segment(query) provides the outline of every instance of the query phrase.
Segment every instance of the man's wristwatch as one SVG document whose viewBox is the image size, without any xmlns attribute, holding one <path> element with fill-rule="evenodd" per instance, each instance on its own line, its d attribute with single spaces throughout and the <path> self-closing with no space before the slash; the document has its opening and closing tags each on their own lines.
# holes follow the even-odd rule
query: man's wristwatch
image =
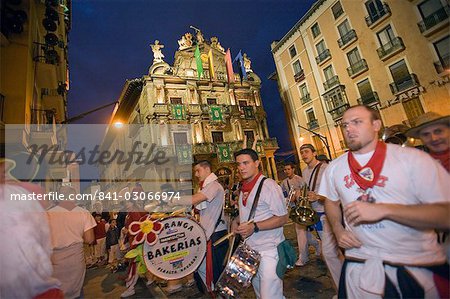
<svg viewBox="0 0 450 299">
<path fill-rule="evenodd" d="M 255 222 L 253 223 L 254 225 L 254 231 L 255 233 L 259 232 L 259 228 Z"/>
</svg>

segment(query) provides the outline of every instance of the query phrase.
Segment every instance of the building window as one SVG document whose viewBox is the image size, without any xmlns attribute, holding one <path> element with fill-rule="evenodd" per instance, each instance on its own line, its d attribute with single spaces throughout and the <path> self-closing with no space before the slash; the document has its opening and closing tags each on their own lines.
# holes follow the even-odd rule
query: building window
<svg viewBox="0 0 450 299">
<path fill-rule="evenodd" d="M 318 24 L 319 23 L 315 23 L 311 28 L 311 31 L 314 38 L 315 38 L 321 33 L 320 28 Z"/>
<path fill-rule="evenodd" d="M 340 2 L 338 2 L 332 7 L 332 11 L 333 13 L 334 19 L 336 19 L 344 13 L 343 9 Z"/>
<path fill-rule="evenodd" d="M 299 60 L 297 60 L 293 63 L 294 75 L 296 75 L 302 72 L 302 68 Z"/>
<path fill-rule="evenodd" d="M 170 99 L 170 103 L 173 104 L 182 104 L 182 99 L 178 97 L 174 98 L 175 97 L 171 98 Z"/>
<path fill-rule="evenodd" d="M 348 20 L 345 20 L 345 21 L 338 25 L 338 30 L 341 37 L 341 38 L 345 36 L 351 29 Z"/>
<path fill-rule="evenodd" d="M 389 25 L 383 29 L 379 32 L 377 33 L 377 37 L 380 44 L 382 46 L 389 45 L 387 44 L 393 43 L 393 41 L 396 37 L 390 25 Z"/>
<path fill-rule="evenodd" d="M 300 98 L 301 104 L 305 104 L 311 100 L 310 95 L 307 88 L 306 84 L 302 84 L 299 88 L 300 94 Z"/>
<path fill-rule="evenodd" d="M 316 118 L 315 115 L 313 108 L 311 108 L 305 111 L 306 114 L 308 122 L 307 124 L 309 129 L 313 129 L 318 128 L 318 123 Z"/>
<path fill-rule="evenodd" d="M 295 45 L 292 45 L 289 49 L 290 57 L 293 58 L 295 57 L 297 53 L 296 50 Z"/>
<path fill-rule="evenodd" d="M 247 143 L 247 147 L 250 148 L 251 148 L 255 139 L 254 133 L 253 130 L 244 130 L 244 134 L 246 137 Z"/>
<path fill-rule="evenodd" d="M 247 106 L 247 101 L 245 100 L 240 100 L 239 99 L 238 104 L 240 107 L 244 107 Z"/>
<path fill-rule="evenodd" d="M 435 62 L 436 69 L 438 73 L 442 73 L 443 71 L 448 70 L 450 69 L 450 36 L 448 36 L 444 38 L 433 44 L 439 59 L 439 60 L 436 64 Z"/>
<path fill-rule="evenodd" d="M 322 39 L 317 45 L 316 43 L 317 54 L 319 55 L 325 51 L 326 50 L 327 50 L 325 43 L 324 39 L 323 41 Z"/>
<path fill-rule="evenodd" d="M 424 20 L 431 16 L 436 12 L 443 8 L 442 4 L 440 0 L 428 0 L 423 2 L 417 6 L 422 18 Z"/>
<path fill-rule="evenodd" d="M 368 17 L 366 17 L 366 22 L 369 26 L 371 25 L 382 17 L 390 12 L 389 7 L 385 4 L 380 1 L 382 0 L 370 0 L 365 3 L 366 8 L 368 12 Z"/>
<path fill-rule="evenodd" d="M 350 66 L 353 65 L 354 65 L 361 60 L 360 54 L 357 48 L 354 48 L 354 49 L 347 53 L 347 56 Z"/>
<path fill-rule="evenodd" d="M 210 105 L 216 105 L 217 103 L 217 99 L 213 98 L 207 98 L 207 104 Z"/>
<path fill-rule="evenodd" d="M 334 75 L 334 71 L 332 66 L 331 65 L 327 67 L 323 70 L 325 78 L 326 81 L 330 80 Z"/>
<path fill-rule="evenodd" d="M 181 145 L 188 144 L 188 137 L 186 132 L 174 132 L 173 135 L 174 144 L 177 145 Z"/>
<path fill-rule="evenodd" d="M 218 131 L 214 132 L 213 130 L 212 135 L 212 142 L 215 143 L 223 143 L 224 141 L 223 136 L 223 132 L 216 132 Z"/>
<path fill-rule="evenodd" d="M 402 103 L 410 125 L 415 127 L 415 121 L 420 115 L 424 114 L 424 111 L 419 98 L 417 97 L 416 97 L 408 101 L 403 101 Z"/>
<path fill-rule="evenodd" d="M 358 104 L 365 105 L 369 105 L 378 103 L 378 98 L 377 94 L 373 91 L 369 79 L 366 79 L 356 84 L 360 95 L 360 97 L 358 100 Z"/>
<path fill-rule="evenodd" d="M 411 74 L 410 73 L 404 60 L 402 60 L 390 66 L 389 68 L 394 82 L 390 84 L 393 94 L 397 93 L 407 89 L 416 85 L 417 83 L 415 76 Z"/>
</svg>

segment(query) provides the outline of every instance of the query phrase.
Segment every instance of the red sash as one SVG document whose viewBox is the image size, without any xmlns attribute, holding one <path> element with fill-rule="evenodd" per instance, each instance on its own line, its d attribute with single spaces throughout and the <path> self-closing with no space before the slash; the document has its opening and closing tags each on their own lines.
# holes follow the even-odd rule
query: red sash
<svg viewBox="0 0 450 299">
<path fill-rule="evenodd" d="M 254 187 L 258 179 L 262 174 L 263 173 L 258 173 L 252 180 L 248 182 L 244 181 L 242 183 L 241 191 L 243 194 L 243 205 L 246 206 L 248 197 L 250 193 Z"/>
<path fill-rule="evenodd" d="M 366 165 L 362 166 L 358 163 L 354 157 L 353 153 L 350 151 L 348 154 L 348 161 L 351 172 L 353 178 L 359 186 L 361 188 L 364 190 L 371 188 L 377 183 L 381 173 L 385 159 L 386 155 L 387 147 L 384 142 L 378 141 L 374 154 Z"/>
<path fill-rule="evenodd" d="M 432 157 L 440 163 L 447 171 L 448 172 L 450 172 L 450 148 L 445 151 L 440 153 L 434 153 L 430 152 L 431 157 Z"/>
</svg>

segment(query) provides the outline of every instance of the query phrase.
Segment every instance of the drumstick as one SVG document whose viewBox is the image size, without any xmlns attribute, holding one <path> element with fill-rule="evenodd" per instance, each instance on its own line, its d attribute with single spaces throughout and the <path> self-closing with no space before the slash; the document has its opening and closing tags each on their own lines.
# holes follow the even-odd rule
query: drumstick
<svg viewBox="0 0 450 299">
<path fill-rule="evenodd" d="M 233 244 L 234 246 L 236 236 L 234 235 L 230 238 L 229 242 L 229 246 L 227 250 L 227 252 L 225 256 L 224 265 L 227 265 L 233 253 Z"/>
<path fill-rule="evenodd" d="M 226 235 L 222 237 L 215 242 L 214 241 L 213 246 L 216 246 L 233 236 L 236 234 L 233 232 L 231 232 Z M 249 220 L 251 221 L 246 222 L 246 224 L 250 224 L 254 222 L 254 220 Z"/>
</svg>

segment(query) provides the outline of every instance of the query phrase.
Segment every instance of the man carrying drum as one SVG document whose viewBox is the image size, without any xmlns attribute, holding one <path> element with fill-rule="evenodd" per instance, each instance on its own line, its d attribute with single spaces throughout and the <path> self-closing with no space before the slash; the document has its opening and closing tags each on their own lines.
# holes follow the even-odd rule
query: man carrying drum
<svg viewBox="0 0 450 299">
<path fill-rule="evenodd" d="M 259 268 L 252 282 L 257 298 L 283 298 L 283 281 L 277 276 L 276 269 L 279 258 L 278 254 L 277 247 L 285 238 L 283 232 L 283 225 L 287 222 L 288 218 L 284 197 L 281 189 L 273 179 L 266 179 L 263 183 L 258 202 L 255 211 L 254 217 L 248 221 L 257 190 L 264 177 L 259 170 L 260 162 L 258 158 L 258 154 L 252 149 L 243 149 L 235 153 L 235 158 L 240 175 L 241 174 L 243 181 L 239 199 L 239 217 L 234 220 L 232 227 L 233 231 L 239 234 L 246 239 L 246 244 L 260 253 L 261 257 Z"/>
<path fill-rule="evenodd" d="M 208 292 L 214 291 L 214 285 L 224 268 L 223 263 L 228 247 L 228 242 L 221 243 L 220 246 L 213 247 L 212 243 L 224 236 L 227 232 L 227 225 L 223 219 L 224 189 L 218 181 L 217 176 L 212 172 L 210 162 L 206 160 L 201 160 L 196 163 L 194 167 L 194 173 L 199 181 L 199 185 L 200 191 L 192 196 L 192 205 L 196 206 L 200 211 L 200 224 L 205 231 L 207 240 L 207 253 L 194 276 L 201 293 L 203 290 L 203 284 Z M 193 294 L 194 297 L 202 294 Z"/>
</svg>

